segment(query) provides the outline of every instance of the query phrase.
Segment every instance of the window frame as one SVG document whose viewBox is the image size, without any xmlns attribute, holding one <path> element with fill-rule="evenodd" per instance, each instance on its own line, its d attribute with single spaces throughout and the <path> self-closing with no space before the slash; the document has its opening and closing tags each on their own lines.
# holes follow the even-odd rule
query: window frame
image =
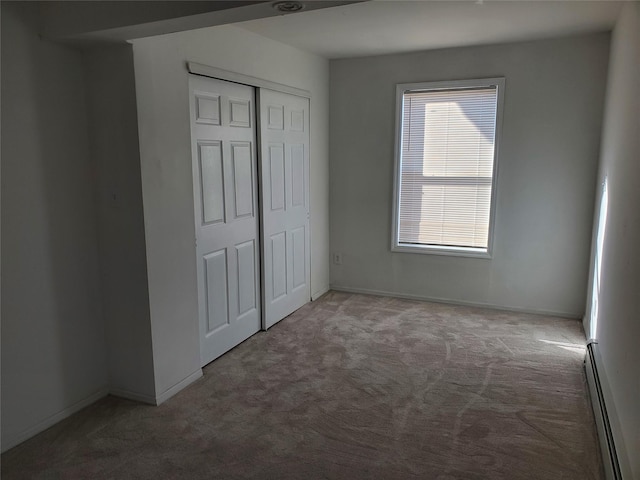
<svg viewBox="0 0 640 480">
<path fill-rule="evenodd" d="M 505 80 L 504 76 L 489 78 L 396 84 L 396 116 L 394 158 L 393 193 L 391 252 L 427 254 L 470 257 L 491 259 L 493 254 L 494 234 L 494 229 L 496 213 L 499 152 L 502 136 L 502 122 L 504 102 Z M 403 99 L 405 93 L 434 90 L 448 90 L 470 88 L 485 88 L 495 86 L 497 91 L 496 117 L 494 147 L 494 151 L 489 218 L 487 248 L 451 246 L 441 245 L 418 245 L 398 242 L 399 230 L 400 187 L 402 159 Z"/>
</svg>

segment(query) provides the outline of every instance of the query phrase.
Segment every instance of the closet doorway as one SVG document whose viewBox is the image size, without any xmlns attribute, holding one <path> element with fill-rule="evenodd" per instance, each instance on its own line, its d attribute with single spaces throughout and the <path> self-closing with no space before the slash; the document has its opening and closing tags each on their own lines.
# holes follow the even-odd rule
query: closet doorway
<svg viewBox="0 0 640 480">
<path fill-rule="evenodd" d="M 190 94 L 191 130 L 201 361 L 204 366 L 260 330 L 269 328 L 310 300 L 309 197 L 309 99 L 268 89 L 190 74 Z"/>
</svg>

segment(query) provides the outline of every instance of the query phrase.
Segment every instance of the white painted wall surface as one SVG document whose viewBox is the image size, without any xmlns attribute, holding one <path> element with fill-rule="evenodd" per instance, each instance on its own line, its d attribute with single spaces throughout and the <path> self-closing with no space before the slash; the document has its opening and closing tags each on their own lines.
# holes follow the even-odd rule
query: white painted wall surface
<svg viewBox="0 0 640 480">
<path fill-rule="evenodd" d="M 328 257 L 328 61 L 234 26 L 223 26 L 133 41 L 136 83 L 148 275 L 156 389 L 156 396 L 163 397 L 172 387 L 200 372 L 197 305 L 188 94 L 188 74 L 184 63 L 188 60 L 308 90 L 312 92 L 311 107 L 311 290 L 313 295 L 326 291 L 329 282 Z"/>
<path fill-rule="evenodd" d="M 590 320 L 594 316 L 597 320 L 596 335 L 602 360 L 599 370 L 606 383 L 605 396 L 618 452 L 621 456 L 624 479 L 640 479 L 640 256 L 638 250 L 640 243 L 640 97 L 637 92 L 640 85 L 640 2 L 627 2 L 623 7 L 612 37 L 598 185 L 607 182 L 607 210 L 600 223 L 598 210 L 594 229 L 594 245 L 599 229 L 605 229 L 600 253 L 592 255 L 592 278 L 596 263 L 601 265 L 599 289 L 591 289 L 587 301 L 585 328 L 588 336 L 592 333 Z M 592 316 L 592 300 L 595 295 L 597 306 Z M 597 204 L 602 204 L 599 196 Z"/>
<path fill-rule="evenodd" d="M 155 394 L 144 229 L 133 56 L 132 47 L 127 44 L 122 46 L 96 47 L 84 52 L 91 155 L 97 180 L 98 225 L 102 280 L 102 293 L 107 344 L 110 393 L 147 402 L 155 402 Z"/>
<path fill-rule="evenodd" d="M 584 310 L 599 143 L 608 55 L 609 37 L 608 33 L 554 40 L 429 51 L 417 53 L 331 61 L 330 146 L 330 212 L 331 252 L 342 254 L 342 265 L 331 265 L 331 287 L 559 314 L 581 318 Z M 483 259 L 390 252 L 394 146 L 395 84 L 400 83 L 491 77 L 506 77 L 505 101 L 497 183 L 497 199 L 493 259 Z"/>
<path fill-rule="evenodd" d="M 2 2 L 2 183 L 1 188 L 2 202 L 2 346 L 2 448 L 7 449 L 106 393 L 107 374 L 100 292 L 95 195 L 90 165 L 81 52 L 42 40 L 36 34 L 37 4 Z"/>
</svg>

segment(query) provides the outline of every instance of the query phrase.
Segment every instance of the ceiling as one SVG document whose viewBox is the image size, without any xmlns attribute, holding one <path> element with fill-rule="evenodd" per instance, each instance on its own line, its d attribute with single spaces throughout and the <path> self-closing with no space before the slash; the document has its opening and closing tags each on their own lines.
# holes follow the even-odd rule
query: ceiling
<svg viewBox="0 0 640 480">
<path fill-rule="evenodd" d="M 400 0 L 374 0 L 366 2 L 249 21 L 236 25 L 258 34 L 331 59 L 385 54 L 461 46 L 530 40 L 609 30 L 613 27 L 622 2 L 610 1 L 531 1 L 527 0 L 509 1 L 487 0 L 454 1 Z"/>
<path fill-rule="evenodd" d="M 132 39 L 233 23 L 283 14 L 273 6 L 274 1 L 256 0 L 98 0 L 91 1 L 81 0 L 48 0 L 38 2 L 40 17 L 40 34 L 51 40 L 72 42 L 82 45 L 105 42 L 121 42 Z M 356 2 L 362 0 L 308 0 L 305 10 L 308 13 L 313 10 L 332 7 Z"/>
</svg>

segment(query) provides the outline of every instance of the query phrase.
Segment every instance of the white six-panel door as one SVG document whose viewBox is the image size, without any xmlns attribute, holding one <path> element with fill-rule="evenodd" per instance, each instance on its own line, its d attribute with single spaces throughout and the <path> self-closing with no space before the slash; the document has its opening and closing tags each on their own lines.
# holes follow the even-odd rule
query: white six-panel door
<svg viewBox="0 0 640 480">
<path fill-rule="evenodd" d="M 255 93 L 254 88 L 204 77 L 190 76 L 190 97 L 193 179 L 196 228 L 196 243 L 201 351 L 201 365 L 207 364 L 258 331 L 261 326 L 260 277 L 257 172 Z"/>
<path fill-rule="evenodd" d="M 263 285 L 264 327 L 268 328 L 303 305 L 310 301 L 309 174 L 309 99 L 269 90 L 259 89 L 260 127 L 259 131 L 260 147 L 262 233 Z"/>
</svg>

